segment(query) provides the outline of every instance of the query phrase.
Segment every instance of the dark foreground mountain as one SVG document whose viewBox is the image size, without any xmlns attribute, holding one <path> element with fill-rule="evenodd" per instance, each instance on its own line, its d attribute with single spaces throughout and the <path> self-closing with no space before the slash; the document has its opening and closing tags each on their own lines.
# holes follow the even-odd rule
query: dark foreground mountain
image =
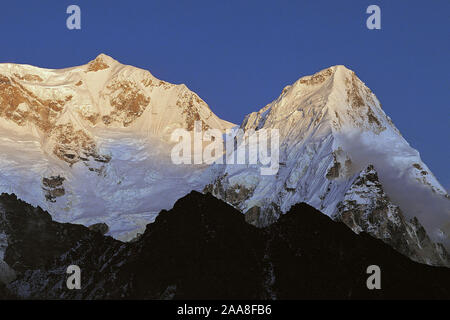
<svg viewBox="0 0 450 320">
<path fill-rule="evenodd" d="M 88 228 L 79 225 L 63 224 L 52 221 L 50 215 L 19 200 L 13 195 L 0 195 L 0 234 L 3 245 L 4 262 L 2 279 L 9 279 L 6 286 L 0 285 L 0 294 L 4 297 L 51 299 L 134 299 L 277 299 L 340 298 L 344 299 L 375 298 L 450 298 L 450 269 L 427 266 L 411 261 L 382 242 L 364 233 L 357 235 L 342 223 L 336 222 L 306 204 L 298 204 L 271 226 L 260 229 L 246 223 L 242 213 L 213 196 L 192 192 L 175 203 L 173 209 L 161 212 L 154 223 L 148 225 L 144 233 L 133 242 L 124 243 L 103 235 L 100 228 Z M 68 290 L 66 284 L 68 265 L 78 265 L 81 269 L 81 290 Z M 365 284 L 369 275 L 366 271 L 371 264 L 381 268 L 381 290 L 369 290 Z"/>
</svg>

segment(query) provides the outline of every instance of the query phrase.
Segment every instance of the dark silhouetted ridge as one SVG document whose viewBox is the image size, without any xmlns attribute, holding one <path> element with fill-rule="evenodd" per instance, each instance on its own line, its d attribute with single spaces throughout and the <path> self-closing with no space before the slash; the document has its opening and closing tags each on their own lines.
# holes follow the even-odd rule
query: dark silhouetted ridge
<svg viewBox="0 0 450 320">
<path fill-rule="evenodd" d="M 148 225 L 144 233 L 133 242 L 123 243 L 82 226 L 52 222 L 46 213 L 8 195 L 0 196 L 0 230 L 8 239 L 5 260 L 17 273 L 17 279 L 7 285 L 8 293 L 22 298 L 93 299 L 278 299 L 361 299 L 450 298 L 450 270 L 416 263 L 401 255 L 382 242 L 365 234 L 357 235 L 342 223 L 337 223 L 305 203 L 298 204 L 271 226 L 259 229 L 246 223 L 241 213 L 217 198 L 194 191 L 177 201 L 171 210 L 161 212 L 154 223 Z M 65 286 L 67 265 L 79 265 L 83 273 L 81 290 L 67 290 Z M 373 263 L 381 268 L 381 290 L 368 290 L 366 268 Z"/>
</svg>

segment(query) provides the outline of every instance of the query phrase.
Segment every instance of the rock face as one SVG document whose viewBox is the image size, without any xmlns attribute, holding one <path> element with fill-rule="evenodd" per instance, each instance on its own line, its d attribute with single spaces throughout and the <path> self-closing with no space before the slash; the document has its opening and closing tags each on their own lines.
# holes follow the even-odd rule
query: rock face
<svg viewBox="0 0 450 320">
<path fill-rule="evenodd" d="M 383 241 L 405 255 L 416 261 L 433 265 L 441 265 L 450 266 L 450 257 L 442 244 L 432 242 L 417 218 L 407 220 L 398 206 L 393 204 L 384 191 L 380 182 L 376 171 L 373 166 L 369 166 L 367 169 L 363 170 L 346 193 L 342 202 L 338 204 L 335 219 L 343 222 L 348 226 L 356 233 L 365 232 Z"/>
<path fill-rule="evenodd" d="M 323 298 L 358 299 L 423 298 L 427 299 L 450 298 L 450 271 L 446 268 L 432 267 L 412 262 L 382 242 L 364 233 L 357 235 L 342 223 L 335 222 L 306 204 L 295 205 L 290 211 L 269 227 L 260 229 L 247 224 L 239 211 L 212 196 L 193 192 L 177 201 L 172 210 L 161 212 L 154 223 L 148 225 L 143 235 L 132 243 L 123 243 L 82 226 L 53 222 L 48 214 L 8 195 L 0 195 L 0 231 L 7 236 L 5 262 L 18 273 L 16 279 L 0 287 L 0 294 L 9 297 L 43 299 L 276 299 Z M 82 271 L 80 290 L 68 290 L 65 285 L 67 265 L 79 265 Z M 367 266 L 377 264 L 382 272 L 382 290 L 367 290 Z"/>
<path fill-rule="evenodd" d="M 51 202 L 56 202 L 56 198 L 64 195 L 65 194 L 65 190 L 63 186 L 63 183 L 65 179 L 64 177 L 56 176 L 51 176 L 53 177 L 45 178 L 45 176 L 42 180 L 43 190 L 45 191 L 45 195 L 46 199 L 47 200 Z"/>
<path fill-rule="evenodd" d="M 90 231 L 91 230 L 97 232 L 98 232 L 103 235 L 107 233 L 108 233 L 109 229 L 108 225 L 104 223 L 98 223 L 93 225 L 92 225 L 88 227 Z"/>
<path fill-rule="evenodd" d="M 356 232 L 364 230 L 394 246 L 413 259 L 426 263 L 450 266 L 444 247 L 437 243 L 444 243 L 450 249 L 449 235 L 445 226 L 450 222 L 450 202 L 446 191 L 421 160 L 418 152 L 411 148 L 381 108 L 381 104 L 376 97 L 354 73 L 343 66 L 334 66 L 311 76 L 304 77 L 284 89 L 278 98 L 257 112 L 249 114 L 240 126 L 246 131 L 278 130 L 280 135 L 279 170 L 274 176 L 260 176 L 261 165 L 215 165 L 210 169 L 215 174 L 204 190 L 229 203 L 247 215 L 248 221 L 256 226 L 263 227 L 271 224 L 296 203 L 305 202 L 328 215 L 344 222 Z M 359 197 L 359 184 L 364 183 L 359 175 L 368 175 L 367 169 L 370 164 L 376 173 L 377 186 L 367 186 L 370 197 Z M 423 226 L 425 244 L 420 242 L 412 224 L 413 219 Z M 239 148 L 244 148 L 249 145 L 246 139 Z M 371 219 L 379 220 L 372 224 Z"/>
</svg>

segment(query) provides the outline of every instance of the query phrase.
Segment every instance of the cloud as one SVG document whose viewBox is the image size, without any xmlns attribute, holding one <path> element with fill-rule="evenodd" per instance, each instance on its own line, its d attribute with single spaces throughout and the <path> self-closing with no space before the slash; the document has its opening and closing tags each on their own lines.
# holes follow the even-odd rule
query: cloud
<svg viewBox="0 0 450 320">
<path fill-rule="evenodd" d="M 415 150 L 400 136 L 392 132 L 383 132 L 377 136 L 372 133 L 363 133 L 355 130 L 335 135 L 337 142 L 350 156 L 356 170 L 363 170 L 368 164 L 373 164 L 377 171 L 381 182 L 386 193 L 392 201 L 400 207 L 406 218 L 410 219 L 416 216 L 425 228 L 429 236 L 435 241 L 441 242 L 450 249 L 449 235 L 441 233 L 450 222 L 450 200 L 441 195 L 436 193 L 427 185 L 417 180 L 414 173 L 413 163 L 418 163 L 431 175 L 431 171 L 421 162 L 419 153 Z"/>
</svg>

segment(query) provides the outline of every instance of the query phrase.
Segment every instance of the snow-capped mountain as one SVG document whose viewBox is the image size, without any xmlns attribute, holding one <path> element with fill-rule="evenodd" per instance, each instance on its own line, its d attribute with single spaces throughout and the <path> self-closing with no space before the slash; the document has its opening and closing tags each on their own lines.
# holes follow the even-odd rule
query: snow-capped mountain
<svg viewBox="0 0 450 320">
<path fill-rule="evenodd" d="M 444 234 L 445 226 L 450 220 L 450 203 L 447 193 L 420 158 L 419 153 L 408 144 L 384 112 L 377 98 L 354 73 L 343 66 L 334 66 L 298 80 L 292 85 L 285 87 L 277 99 L 260 110 L 247 116 L 240 127 L 245 130 L 278 129 L 280 134 L 280 167 L 276 175 L 260 175 L 258 165 L 216 165 L 212 169 L 217 177 L 204 190 L 232 204 L 246 214 L 248 221 L 256 225 L 265 226 L 277 220 L 280 214 L 287 212 L 292 205 L 301 202 L 306 202 L 335 219 L 343 221 L 356 232 L 364 231 L 387 242 L 403 253 L 420 262 L 449 265 L 450 261 L 443 246 L 434 244 L 432 240 L 450 245 L 448 234 Z"/>
<path fill-rule="evenodd" d="M 48 211 L 56 221 L 91 225 L 105 222 L 109 227 L 109 235 L 121 240 L 130 240 L 143 231 L 146 224 L 152 222 L 160 210 L 171 208 L 175 201 L 193 190 L 205 190 L 226 201 L 245 213 L 247 221 L 259 226 L 267 226 L 297 203 L 305 202 L 337 220 L 343 221 L 355 232 L 365 231 L 383 240 L 410 257 L 421 262 L 450 265 L 445 248 L 437 242 L 450 246 L 445 226 L 450 220 L 450 207 L 447 193 L 420 158 L 419 153 L 410 147 L 383 111 L 375 95 L 349 70 L 342 66 L 335 66 L 301 79 L 284 89 L 279 98 L 259 111 L 247 116 L 241 126 L 243 130 L 278 129 L 280 133 L 280 160 L 277 175 L 261 175 L 258 165 L 217 164 L 211 165 L 174 165 L 169 154 L 174 144 L 170 139 L 171 133 L 180 127 L 192 132 L 195 121 L 202 121 L 202 129 L 214 128 L 224 132 L 235 125 L 216 117 L 203 100 L 184 85 L 174 85 L 155 78 L 150 72 L 122 64 L 103 54 L 86 65 L 60 70 L 43 69 L 26 65 L 0 64 L 0 192 L 14 193 L 22 200 Z"/>
<path fill-rule="evenodd" d="M 171 144 L 170 135 L 174 128 L 193 129 L 194 121 L 203 121 L 203 126 L 224 130 L 232 125 L 213 114 L 206 103 L 184 85 L 174 85 L 157 79 L 148 71 L 121 64 L 108 56 L 102 54 L 86 65 L 62 70 L 43 69 L 26 65 L 0 64 L 0 188 L 0 192 L 14 193 L 27 202 L 49 211 L 57 221 L 85 224 L 106 223 L 114 237 L 126 240 L 132 238 L 154 219 L 160 210 L 170 208 L 177 199 L 189 192 L 203 188 L 202 176 L 205 166 L 182 166 L 172 164 L 170 157 Z"/>
</svg>

